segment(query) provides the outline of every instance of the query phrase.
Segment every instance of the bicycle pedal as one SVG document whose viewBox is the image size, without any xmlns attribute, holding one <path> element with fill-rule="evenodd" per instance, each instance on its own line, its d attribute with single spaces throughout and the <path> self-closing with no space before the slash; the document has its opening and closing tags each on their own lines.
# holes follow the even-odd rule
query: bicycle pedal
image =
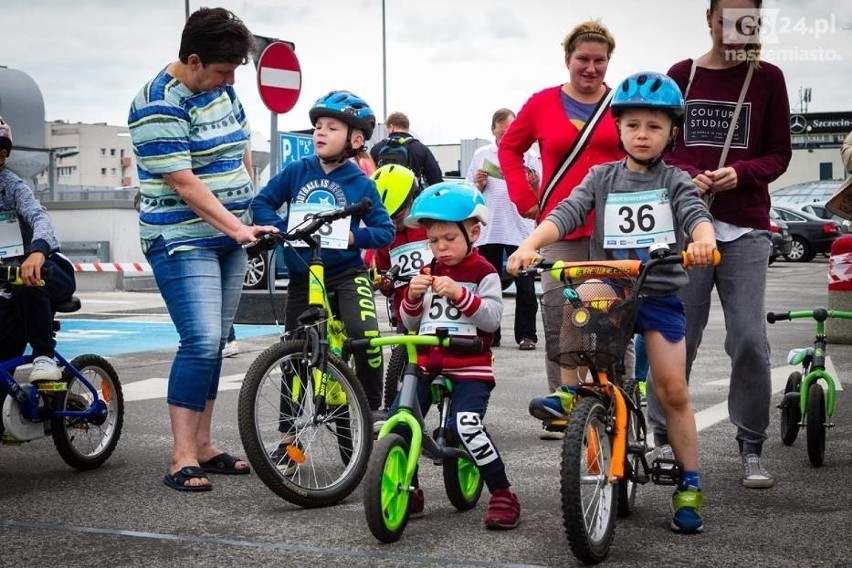
<svg viewBox="0 0 852 568">
<path fill-rule="evenodd" d="M 37 381 L 32 383 L 40 393 L 46 393 L 67 392 L 67 383 L 63 381 Z"/>
<path fill-rule="evenodd" d="M 680 481 L 682 472 L 682 465 L 678 460 L 658 458 L 652 464 L 650 469 L 651 479 L 654 484 L 658 485 L 671 486 L 675 485 Z"/>
</svg>

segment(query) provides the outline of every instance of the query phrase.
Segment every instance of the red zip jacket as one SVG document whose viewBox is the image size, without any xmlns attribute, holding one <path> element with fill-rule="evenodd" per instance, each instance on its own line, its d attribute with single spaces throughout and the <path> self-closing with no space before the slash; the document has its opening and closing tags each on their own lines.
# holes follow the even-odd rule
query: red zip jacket
<svg viewBox="0 0 852 568">
<path fill-rule="evenodd" d="M 539 197 L 529 184 L 524 166 L 524 153 L 538 140 L 542 162 L 541 191 L 545 189 L 573 142 L 579 135 L 579 131 L 564 110 L 560 93 L 561 86 L 546 89 L 535 94 L 526 102 L 499 143 L 498 157 L 507 185 L 510 197 L 522 215 L 538 203 Z M 617 160 L 624 156 L 618 148 L 618 136 L 615 120 L 609 110 L 602 117 L 584 150 L 564 176 L 540 211 L 538 223 L 582 181 L 592 166 Z M 574 240 L 592 235 L 594 226 L 594 211 L 583 226 L 565 236 L 565 240 Z"/>
</svg>

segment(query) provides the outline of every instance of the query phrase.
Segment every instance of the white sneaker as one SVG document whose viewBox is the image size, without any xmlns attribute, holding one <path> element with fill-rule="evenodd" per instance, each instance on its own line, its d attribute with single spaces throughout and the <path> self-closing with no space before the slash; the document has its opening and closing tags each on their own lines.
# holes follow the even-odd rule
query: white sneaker
<svg viewBox="0 0 852 568">
<path fill-rule="evenodd" d="M 754 453 L 750 453 L 741 455 L 744 472 L 742 483 L 745 487 L 752 488 L 769 488 L 775 485 L 775 479 L 760 465 L 760 457 Z"/>
<path fill-rule="evenodd" d="M 57 381 L 61 379 L 62 373 L 56 362 L 52 357 L 40 356 L 33 359 L 33 368 L 29 378 L 30 382 L 45 381 Z"/>
<path fill-rule="evenodd" d="M 232 357 L 238 355 L 240 351 L 238 342 L 235 340 L 230 342 L 227 342 L 223 349 L 222 356 L 225 358 Z"/>
<path fill-rule="evenodd" d="M 646 460 L 651 467 L 657 459 L 670 460 L 674 460 L 675 458 L 673 448 L 668 444 L 663 444 L 662 446 L 656 447 L 646 454 Z"/>
</svg>

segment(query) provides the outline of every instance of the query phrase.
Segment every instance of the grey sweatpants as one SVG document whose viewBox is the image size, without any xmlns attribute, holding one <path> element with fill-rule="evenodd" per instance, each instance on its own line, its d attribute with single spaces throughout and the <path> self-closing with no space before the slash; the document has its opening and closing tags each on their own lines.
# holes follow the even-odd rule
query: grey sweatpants
<svg viewBox="0 0 852 568">
<path fill-rule="evenodd" d="M 690 282 L 680 292 L 686 310 L 687 330 L 686 334 L 687 364 L 686 375 L 689 380 L 693 364 L 709 317 L 712 290 L 715 285 L 723 309 L 726 333 L 724 348 L 731 360 L 731 374 L 728 398 L 728 410 L 731 421 L 737 429 L 736 437 L 741 451 L 760 454 L 768 426 L 771 401 L 771 379 L 770 350 L 766 332 L 765 307 L 765 295 L 770 245 L 769 231 L 754 230 L 733 241 L 716 243 L 723 259 L 717 267 L 689 269 Z M 650 373 L 647 401 L 648 418 L 657 446 L 667 441 L 665 418 L 653 391 Z"/>
</svg>

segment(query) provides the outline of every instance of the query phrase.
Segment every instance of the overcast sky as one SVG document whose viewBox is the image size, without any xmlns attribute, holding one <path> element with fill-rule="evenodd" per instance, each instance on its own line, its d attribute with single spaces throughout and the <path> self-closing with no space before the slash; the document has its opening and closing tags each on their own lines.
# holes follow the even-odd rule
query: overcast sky
<svg viewBox="0 0 852 568">
<path fill-rule="evenodd" d="M 368 101 L 381 120 L 386 111 L 403 110 L 410 118 L 413 131 L 428 144 L 455 143 L 464 138 L 490 138 L 490 116 L 500 106 L 518 110 L 533 92 L 568 81 L 560 41 L 575 24 L 587 19 L 599 19 L 612 30 L 617 42 L 606 80 L 612 86 L 629 74 L 643 70 L 666 71 L 675 61 L 703 54 L 711 45 L 704 14 L 710 0 L 428 0 L 385 0 L 388 110 L 383 108 L 382 39 L 382 0 L 191 0 L 190 9 L 220 5 L 234 11 L 254 33 L 294 41 L 302 69 L 302 93 L 294 110 L 278 118 L 280 131 L 309 128 L 307 112 L 315 99 L 333 89 L 349 89 Z M 39 84 L 45 99 L 46 119 L 125 125 L 129 103 L 141 87 L 177 55 L 185 13 L 185 0 L 11 0 L 3 1 L 0 64 L 26 72 Z M 768 59 L 784 69 L 792 107 L 798 107 L 800 86 L 813 89 L 809 112 L 852 111 L 852 6 L 848 0 L 769 0 L 763 3 L 774 23 L 772 43 L 764 41 Z M 238 71 L 236 88 L 254 128 L 268 136 L 270 117 L 257 92 L 255 69 L 251 63 Z"/>
</svg>

